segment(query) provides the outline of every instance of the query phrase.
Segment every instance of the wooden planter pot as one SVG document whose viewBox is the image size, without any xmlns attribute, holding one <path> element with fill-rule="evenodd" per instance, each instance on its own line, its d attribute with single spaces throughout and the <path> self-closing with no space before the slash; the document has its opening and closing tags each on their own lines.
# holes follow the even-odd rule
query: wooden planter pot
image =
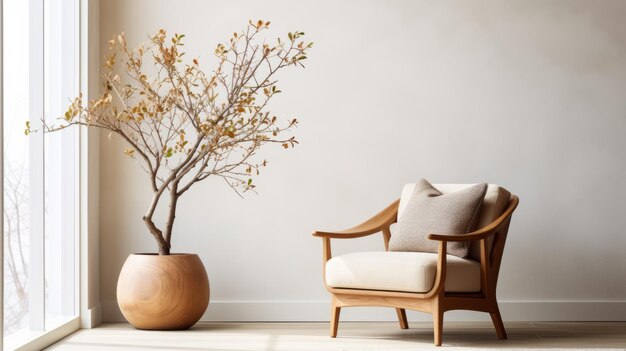
<svg viewBox="0 0 626 351">
<path fill-rule="evenodd" d="M 187 329 L 194 325 L 202 316 L 208 306 L 209 300 L 209 283 L 207 274 L 201 259 L 195 254 L 173 254 L 165 256 L 160 256 L 156 254 L 130 254 L 124 264 L 120 273 L 117 286 L 117 299 L 121 312 L 131 325 L 139 329 L 160 330 L 174 330 Z"/>
</svg>

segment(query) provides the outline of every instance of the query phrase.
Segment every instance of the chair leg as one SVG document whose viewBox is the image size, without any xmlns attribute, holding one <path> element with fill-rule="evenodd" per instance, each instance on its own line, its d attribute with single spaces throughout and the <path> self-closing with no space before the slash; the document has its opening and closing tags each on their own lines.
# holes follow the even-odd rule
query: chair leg
<svg viewBox="0 0 626 351">
<path fill-rule="evenodd" d="M 337 334 L 338 329 L 338 325 L 340 313 L 341 308 L 336 306 L 336 304 L 334 298 L 331 306 L 330 333 L 331 338 L 335 338 Z"/>
<path fill-rule="evenodd" d="M 406 310 L 401 308 L 395 308 L 396 311 L 400 326 L 401 329 L 407 329 L 409 328 L 406 314 Z"/>
<path fill-rule="evenodd" d="M 443 315 L 444 311 L 441 308 L 437 297 L 433 302 L 432 314 L 433 318 L 434 334 L 434 342 L 435 346 L 442 346 L 443 321 Z"/>
<path fill-rule="evenodd" d="M 507 339 L 507 336 L 505 328 L 502 321 L 499 309 L 496 301 L 495 306 L 495 311 L 491 313 L 490 314 L 493 323 L 496 331 L 497 337 L 500 339 Z"/>
</svg>

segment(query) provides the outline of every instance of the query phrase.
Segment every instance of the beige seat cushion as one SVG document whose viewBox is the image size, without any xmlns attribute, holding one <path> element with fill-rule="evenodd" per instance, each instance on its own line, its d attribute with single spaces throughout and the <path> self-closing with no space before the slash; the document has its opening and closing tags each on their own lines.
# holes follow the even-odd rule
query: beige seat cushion
<svg viewBox="0 0 626 351">
<path fill-rule="evenodd" d="M 487 190 L 482 204 L 476 229 L 482 228 L 490 224 L 502 214 L 510 199 L 511 193 L 504 188 L 494 184 L 488 184 Z M 398 219 L 402 216 L 410 198 L 414 191 L 415 187 L 415 183 L 404 185 L 400 200 L 398 212 Z M 434 184 L 432 185 L 444 194 L 458 191 L 472 186 L 474 184 Z M 470 251 L 468 257 L 475 260 L 480 260 L 479 244 L 473 242 L 470 247 Z M 491 248 L 491 238 L 488 243 Z"/>
<path fill-rule="evenodd" d="M 341 255 L 330 259 L 326 264 L 326 284 L 331 287 L 376 290 L 380 290 L 424 293 L 430 291 L 434 283 L 437 265 L 437 254 L 420 252 L 360 252 Z M 480 264 L 473 260 L 447 255 L 447 265 L 445 291 L 452 292 L 480 292 Z"/>
</svg>

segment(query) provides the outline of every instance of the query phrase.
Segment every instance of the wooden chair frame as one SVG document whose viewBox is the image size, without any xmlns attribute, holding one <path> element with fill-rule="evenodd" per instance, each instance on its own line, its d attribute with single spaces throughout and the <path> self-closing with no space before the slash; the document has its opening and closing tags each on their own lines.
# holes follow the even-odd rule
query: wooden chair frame
<svg viewBox="0 0 626 351">
<path fill-rule="evenodd" d="M 327 231 L 315 231 L 312 235 L 323 239 L 323 261 L 324 283 L 332 298 L 330 325 L 330 336 L 334 338 L 337 334 L 340 311 L 342 307 L 367 306 L 395 307 L 401 329 L 409 329 L 405 310 L 410 309 L 433 314 L 434 336 L 434 344 L 439 347 L 442 343 L 443 314 L 448 310 L 470 310 L 490 313 L 498 338 L 503 339 L 507 337 L 498 307 L 496 296 L 497 281 L 502 257 L 511 217 L 519 202 L 519 198 L 513 194 L 504 212 L 493 222 L 487 226 L 471 233 L 460 235 L 428 234 L 429 239 L 438 241 L 438 256 L 436 276 L 432 289 L 428 292 L 422 293 L 336 288 L 327 285 L 325 279 L 325 270 L 326 262 L 331 259 L 331 239 L 347 239 L 363 237 L 382 231 L 386 251 L 391 237 L 390 226 L 397 221 L 399 199 L 379 213 L 361 224 L 349 229 L 331 232 Z M 478 241 L 480 249 L 481 289 L 479 293 L 450 293 L 443 291 L 446 274 L 446 256 L 447 242 L 458 242 L 460 241 Z M 488 243 L 489 238 L 493 240 L 490 251 Z"/>
</svg>

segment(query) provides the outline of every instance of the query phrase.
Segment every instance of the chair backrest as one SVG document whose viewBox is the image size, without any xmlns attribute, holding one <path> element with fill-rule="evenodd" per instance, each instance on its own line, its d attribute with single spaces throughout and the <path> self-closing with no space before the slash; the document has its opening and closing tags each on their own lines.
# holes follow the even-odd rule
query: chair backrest
<svg viewBox="0 0 626 351">
<path fill-rule="evenodd" d="M 482 228 L 490 224 L 501 215 L 506 208 L 511 197 L 511 193 L 504 188 L 494 184 L 489 184 L 485 196 L 480 212 L 476 229 Z M 409 200 L 414 190 L 415 184 L 411 183 L 404 186 L 400 200 L 398 211 L 398 219 L 402 216 Z M 456 192 L 475 184 L 433 184 L 433 186 L 443 193 Z M 480 251 L 478 242 L 473 242 L 471 246 L 468 257 L 475 260 L 480 260 Z M 488 248 L 491 249 L 492 241 L 488 241 Z"/>
</svg>

